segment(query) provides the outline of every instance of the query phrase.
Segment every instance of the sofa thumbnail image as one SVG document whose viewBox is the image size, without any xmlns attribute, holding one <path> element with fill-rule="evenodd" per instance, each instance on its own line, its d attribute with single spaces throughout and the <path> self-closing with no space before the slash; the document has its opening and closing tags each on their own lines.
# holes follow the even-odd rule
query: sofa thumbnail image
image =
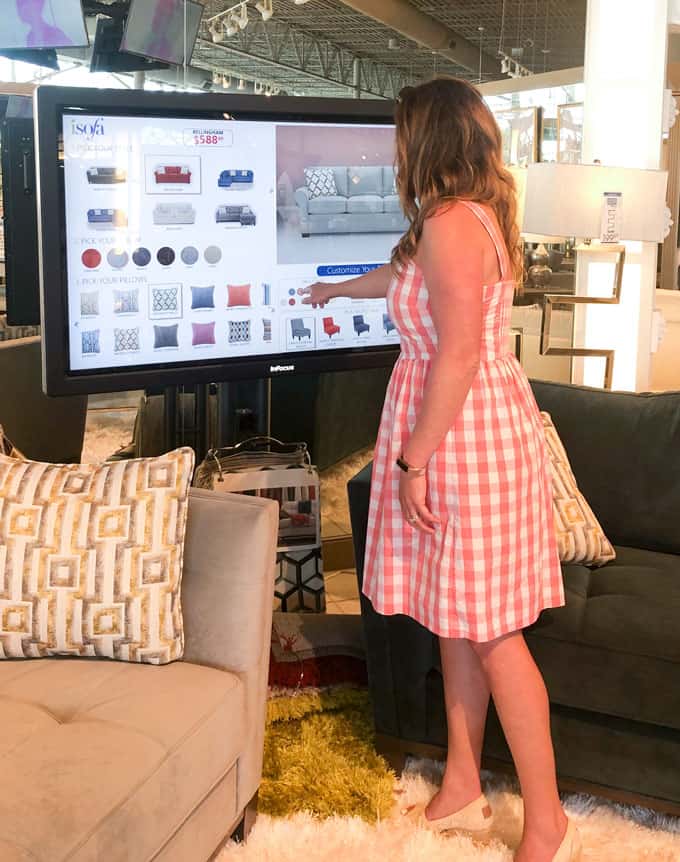
<svg viewBox="0 0 680 862">
<path fill-rule="evenodd" d="M 120 209 L 106 208 L 96 208 L 87 210 L 87 220 L 90 227 L 98 229 L 111 229 L 127 227 L 128 221 L 126 212 Z"/>
<path fill-rule="evenodd" d="M 166 225 L 195 224 L 196 212 L 194 208 L 191 204 L 174 202 L 175 203 L 158 203 L 153 210 L 153 222 L 157 225 Z"/>
<path fill-rule="evenodd" d="M 254 226 L 256 223 L 256 216 L 252 209 L 247 205 L 219 205 L 216 210 L 215 219 L 217 223 L 229 223 L 238 224 L 241 226 Z"/>
<path fill-rule="evenodd" d="M 238 170 L 230 169 L 221 171 L 218 181 L 219 188 L 231 188 L 235 186 L 241 188 L 252 185 L 254 181 L 254 172 L 251 170 Z"/>
<path fill-rule="evenodd" d="M 305 185 L 296 190 L 295 197 L 300 219 L 300 231 L 303 238 L 314 234 L 343 234 L 377 232 L 402 233 L 408 228 L 408 222 L 402 211 L 395 184 L 394 168 L 390 166 L 312 166 L 304 169 Z"/>
<path fill-rule="evenodd" d="M 154 176 L 156 184 L 183 184 L 187 185 L 191 183 L 192 172 L 188 166 L 176 165 L 158 165 L 154 171 Z"/>
<path fill-rule="evenodd" d="M 88 183 L 94 185 L 107 185 L 123 183 L 127 182 L 127 173 L 124 169 L 108 166 L 103 167 L 91 167 L 87 169 L 86 174 Z"/>
</svg>

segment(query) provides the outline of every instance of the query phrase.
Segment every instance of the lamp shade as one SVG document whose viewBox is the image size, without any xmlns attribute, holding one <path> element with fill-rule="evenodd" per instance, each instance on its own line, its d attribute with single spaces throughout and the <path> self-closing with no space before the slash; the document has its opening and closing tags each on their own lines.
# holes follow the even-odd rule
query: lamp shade
<svg viewBox="0 0 680 862">
<path fill-rule="evenodd" d="M 662 242 L 667 232 L 666 199 L 667 172 L 663 171 L 590 165 L 551 163 L 533 163 L 527 168 L 521 233 L 593 239 L 601 235 L 602 204 L 604 193 L 622 193 L 620 240 Z"/>
</svg>

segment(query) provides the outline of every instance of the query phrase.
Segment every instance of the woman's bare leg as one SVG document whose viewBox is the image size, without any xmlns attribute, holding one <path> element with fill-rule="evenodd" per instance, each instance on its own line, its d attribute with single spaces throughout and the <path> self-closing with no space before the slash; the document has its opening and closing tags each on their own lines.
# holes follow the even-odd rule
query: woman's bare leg
<svg viewBox="0 0 680 862">
<path fill-rule="evenodd" d="M 528 648 L 522 632 L 517 631 L 485 643 L 471 643 L 483 666 L 500 720 L 518 773 L 524 804 L 524 826 L 522 840 L 515 857 L 515 862 L 551 862 L 566 830 L 567 820 L 558 795 L 555 764 L 550 727 L 549 703 L 544 681 Z"/>
<path fill-rule="evenodd" d="M 448 732 L 448 747 L 446 767 L 441 788 L 428 805 L 426 812 L 428 819 L 437 819 L 459 810 L 480 795 L 481 791 L 479 772 L 484 731 L 490 695 L 486 677 L 479 658 L 467 639 L 439 637 L 439 642 L 444 685 Z"/>
</svg>

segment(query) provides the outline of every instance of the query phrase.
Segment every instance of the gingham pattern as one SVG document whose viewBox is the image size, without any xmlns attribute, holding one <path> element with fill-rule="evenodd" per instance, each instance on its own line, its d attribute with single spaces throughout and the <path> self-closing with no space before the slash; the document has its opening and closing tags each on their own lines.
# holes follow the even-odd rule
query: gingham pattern
<svg viewBox="0 0 680 862">
<path fill-rule="evenodd" d="M 482 221 L 495 244 L 501 267 L 501 282 L 483 287 L 484 323 L 480 368 L 458 418 L 428 463 L 428 503 L 442 522 L 432 536 L 411 527 L 403 518 L 398 499 L 399 469 L 394 462 L 413 431 L 431 360 L 438 347 L 423 275 L 412 260 L 391 283 L 387 298 L 389 314 L 400 334 L 401 352 L 388 387 L 374 457 L 364 574 L 363 591 L 380 614 L 407 614 L 437 635 L 487 641 L 531 624 L 544 608 L 563 605 L 565 601 L 552 509 L 551 474 L 542 420 L 527 377 L 508 345 L 514 284 L 508 254 L 495 219 L 482 205 L 464 202 Z"/>
</svg>

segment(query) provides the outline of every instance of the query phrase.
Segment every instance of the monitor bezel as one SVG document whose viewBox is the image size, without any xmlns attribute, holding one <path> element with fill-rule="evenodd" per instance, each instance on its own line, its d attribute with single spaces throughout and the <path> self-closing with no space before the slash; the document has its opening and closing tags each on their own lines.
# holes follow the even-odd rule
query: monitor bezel
<svg viewBox="0 0 680 862">
<path fill-rule="evenodd" d="M 229 114 L 238 119 L 278 120 L 287 122 L 368 123 L 391 125 L 394 121 L 394 102 L 384 100 L 325 99 L 281 96 L 268 98 L 250 95 L 169 93 L 44 86 L 35 90 L 35 121 L 43 374 L 43 388 L 47 395 L 92 394 L 163 386 L 273 377 L 291 373 L 312 373 L 392 366 L 399 353 L 399 343 L 384 346 L 343 348 L 337 350 L 270 354 L 263 356 L 166 363 L 106 369 L 70 370 L 69 349 L 68 282 L 66 251 L 63 169 L 57 160 L 63 113 L 74 109 L 85 114 L 133 114 L 205 119 L 208 114 L 220 115 Z"/>
<path fill-rule="evenodd" d="M 24 45 L 12 46 L 7 46 L 7 48 L 1 50 L 12 51 L 29 50 L 42 51 L 52 51 L 69 49 L 86 48 L 90 47 L 90 40 L 87 28 L 87 22 L 82 0 L 76 0 L 79 4 L 85 37 L 86 42 L 78 43 L 74 43 L 66 45 L 52 45 L 37 47 L 29 47 Z"/>
<path fill-rule="evenodd" d="M 198 25 L 196 29 L 196 35 L 190 47 L 189 56 L 178 62 L 135 51 L 122 47 L 125 43 L 130 25 L 130 19 L 134 10 L 137 0 L 131 0 L 130 7 L 127 16 L 123 36 L 121 42 L 121 51 L 128 54 L 138 57 L 150 59 L 150 60 L 164 63 L 170 66 L 181 67 L 185 65 L 190 65 L 195 51 L 195 47 L 200 33 L 201 24 L 205 8 L 203 5 L 195 0 L 187 0 L 188 5 L 196 7 L 200 10 Z M 187 39 L 187 47 L 190 45 Z"/>
</svg>

